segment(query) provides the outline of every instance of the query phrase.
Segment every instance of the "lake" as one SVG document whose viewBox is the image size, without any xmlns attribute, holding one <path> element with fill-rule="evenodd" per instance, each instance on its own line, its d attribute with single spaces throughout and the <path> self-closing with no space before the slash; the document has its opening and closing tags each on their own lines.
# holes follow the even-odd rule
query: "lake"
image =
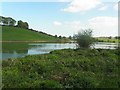
<svg viewBox="0 0 120 90">
<path fill-rule="evenodd" d="M 43 54 L 48 53 L 51 51 L 56 50 L 63 49 L 67 49 L 69 48 L 74 49 L 76 48 L 76 44 L 74 43 L 3 43 L 2 46 L 2 58 L 1 56 L 0 60 L 4 60 L 10 58 L 16 58 L 23 57 L 27 55 Z M 90 47 L 93 48 L 109 49 L 114 49 L 118 46 L 117 45 L 116 43 L 108 43 L 102 42 L 98 42 L 94 44 L 95 45 Z"/>
</svg>

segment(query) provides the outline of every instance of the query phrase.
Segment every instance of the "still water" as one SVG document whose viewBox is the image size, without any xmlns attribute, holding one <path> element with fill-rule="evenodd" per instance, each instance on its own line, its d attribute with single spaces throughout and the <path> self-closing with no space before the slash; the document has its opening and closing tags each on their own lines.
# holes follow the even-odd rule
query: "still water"
<svg viewBox="0 0 120 90">
<path fill-rule="evenodd" d="M 14 58 L 23 57 L 27 55 L 42 54 L 49 53 L 50 51 L 62 49 L 67 49 L 69 48 L 74 49 L 76 48 L 76 44 L 74 43 L 3 43 L 2 46 L 2 50 L 3 48 L 1 55 L 2 53 L 2 58 L 1 56 L 0 60 L 4 60 L 10 58 Z M 117 46 L 118 45 L 114 43 L 110 43 L 98 42 L 99 43 L 95 43 L 93 47 L 92 45 L 91 48 L 95 48 L 108 49 L 115 49 Z"/>
</svg>

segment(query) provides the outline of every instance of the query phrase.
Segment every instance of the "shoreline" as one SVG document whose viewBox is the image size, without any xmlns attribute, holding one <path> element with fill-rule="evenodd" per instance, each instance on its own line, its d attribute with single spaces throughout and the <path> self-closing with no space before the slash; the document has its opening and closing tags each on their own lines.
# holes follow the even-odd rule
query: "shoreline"
<svg viewBox="0 0 120 90">
<path fill-rule="evenodd" d="M 38 43 L 77 43 L 74 41 L 0 41 L 0 43 L 13 43 L 11 42 L 18 43 L 31 43 L 29 42 Z M 114 43 L 112 42 L 108 42 L 104 41 L 104 43 Z M 115 44 L 119 44 L 120 42 L 114 42 Z M 100 42 L 99 40 L 98 42 Z M 101 41 L 101 43 L 102 43 L 102 42 Z"/>
<path fill-rule="evenodd" d="M 47 42 L 45 41 L 0 41 L 1 42 Z"/>
<path fill-rule="evenodd" d="M 41 43 L 45 42 L 43 43 L 72 43 L 74 42 L 66 41 L 56 41 L 58 42 L 54 41 L 0 41 L 0 43 L 4 43 L 11 42 L 22 42 L 20 43 L 25 42 L 36 42 L 37 44 L 37 42 Z"/>
</svg>

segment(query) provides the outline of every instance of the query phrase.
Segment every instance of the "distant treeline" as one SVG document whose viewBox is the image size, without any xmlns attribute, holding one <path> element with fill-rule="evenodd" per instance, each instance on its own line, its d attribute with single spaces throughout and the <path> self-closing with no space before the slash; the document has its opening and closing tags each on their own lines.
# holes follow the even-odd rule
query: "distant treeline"
<svg viewBox="0 0 120 90">
<path fill-rule="evenodd" d="M 112 39 L 120 39 L 120 36 L 116 36 L 114 37 L 110 36 L 108 37 L 99 37 L 97 38 L 101 38 Z"/>
<path fill-rule="evenodd" d="M 0 25 L 13 26 L 14 26 L 27 29 L 29 28 L 29 26 L 27 22 L 23 22 L 22 20 L 17 21 L 14 19 L 10 17 L 6 17 L 0 16 Z M 16 24 L 17 22 L 17 26 Z"/>
</svg>

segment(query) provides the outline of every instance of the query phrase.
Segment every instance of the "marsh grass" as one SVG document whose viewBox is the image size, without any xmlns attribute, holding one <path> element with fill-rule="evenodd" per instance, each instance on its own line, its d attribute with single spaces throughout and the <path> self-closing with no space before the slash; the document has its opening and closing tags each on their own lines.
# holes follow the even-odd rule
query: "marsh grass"
<svg viewBox="0 0 120 90">
<path fill-rule="evenodd" d="M 119 87 L 120 80 L 118 74 L 119 71 L 118 70 L 119 65 L 118 60 L 119 50 L 112 50 L 92 49 L 65 49 L 63 50 L 57 50 L 53 51 L 49 54 L 39 55 L 30 55 L 23 58 L 15 59 L 11 59 L 3 61 L 3 71 L 2 69 L 3 77 L 3 82 L 4 88 L 25 88 L 23 87 L 30 88 L 115 88 Z"/>
</svg>

